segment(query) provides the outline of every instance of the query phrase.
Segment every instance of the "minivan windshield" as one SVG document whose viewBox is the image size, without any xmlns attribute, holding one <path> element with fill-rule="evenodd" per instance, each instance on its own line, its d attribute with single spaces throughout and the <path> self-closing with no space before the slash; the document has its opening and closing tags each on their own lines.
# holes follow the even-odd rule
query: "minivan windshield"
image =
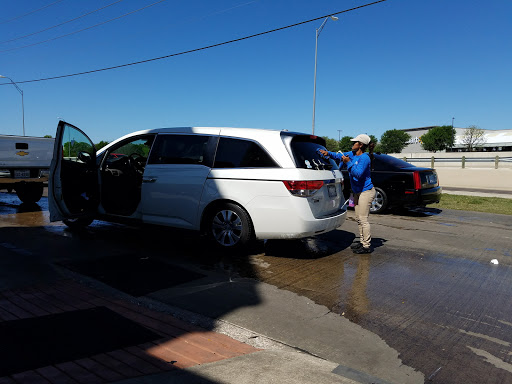
<svg viewBox="0 0 512 384">
<path fill-rule="evenodd" d="M 318 151 L 325 148 L 323 139 L 319 137 L 307 135 L 296 135 L 291 140 L 290 146 L 295 162 L 297 168 L 313 169 L 318 170 L 336 170 L 338 167 L 335 161 L 331 159 L 325 159 Z"/>
</svg>

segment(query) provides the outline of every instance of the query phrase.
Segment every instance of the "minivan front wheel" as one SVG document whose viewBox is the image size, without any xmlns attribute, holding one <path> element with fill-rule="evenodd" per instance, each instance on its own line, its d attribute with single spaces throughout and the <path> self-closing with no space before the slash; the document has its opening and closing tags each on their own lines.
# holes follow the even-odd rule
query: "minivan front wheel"
<svg viewBox="0 0 512 384">
<path fill-rule="evenodd" d="M 208 235 L 215 244 L 222 247 L 231 248 L 237 248 L 248 244 L 252 239 L 254 230 L 249 216 L 246 211 L 237 205 L 232 203 L 226 203 L 216 207 L 211 213 L 208 220 Z"/>
<path fill-rule="evenodd" d="M 67 219 L 63 219 L 63 223 L 71 229 L 82 229 L 86 227 L 92 223 L 93 222 L 93 218 L 87 217 L 81 217 L 79 218 Z"/>
</svg>

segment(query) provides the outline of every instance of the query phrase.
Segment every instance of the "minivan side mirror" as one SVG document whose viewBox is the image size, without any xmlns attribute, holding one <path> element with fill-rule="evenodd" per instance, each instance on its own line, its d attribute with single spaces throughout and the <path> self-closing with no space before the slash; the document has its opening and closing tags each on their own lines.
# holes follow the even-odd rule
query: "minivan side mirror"
<svg viewBox="0 0 512 384">
<path fill-rule="evenodd" d="M 91 156 L 89 153 L 82 151 L 80 151 L 77 156 L 78 160 L 82 162 L 87 164 L 91 164 L 92 157 Z"/>
</svg>

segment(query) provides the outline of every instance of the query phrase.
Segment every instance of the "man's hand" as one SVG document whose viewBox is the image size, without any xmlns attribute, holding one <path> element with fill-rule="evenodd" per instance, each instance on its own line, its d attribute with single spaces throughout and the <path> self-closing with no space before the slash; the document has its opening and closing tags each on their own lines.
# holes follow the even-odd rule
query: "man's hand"
<svg viewBox="0 0 512 384">
<path fill-rule="evenodd" d="M 319 149 L 319 153 L 325 156 L 328 156 L 329 154 L 327 150 L 325 150 Z"/>
<path fill-rule="evenodd" d="M 343 163 L 348 163 L 346 162 L 350 161 L 350 157 L 343 155 L 342 158 Z"/>
</svg>

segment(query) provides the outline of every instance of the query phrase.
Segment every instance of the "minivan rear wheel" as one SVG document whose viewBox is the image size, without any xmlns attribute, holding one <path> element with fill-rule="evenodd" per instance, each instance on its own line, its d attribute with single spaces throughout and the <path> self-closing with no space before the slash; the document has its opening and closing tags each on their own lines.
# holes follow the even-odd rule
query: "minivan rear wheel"
<svg viewBox="0 0 512 384">
<path fill-rule="evenodd" d="M 253 225 L 247 212 L 238 205 L 231 203 L 225 203 L 214 208 L 208 218 L 208 236 L 216 245 L 227 248 L 237 248 L 248 244 L 252 239 L 254 234 Z"/>
</svg>

